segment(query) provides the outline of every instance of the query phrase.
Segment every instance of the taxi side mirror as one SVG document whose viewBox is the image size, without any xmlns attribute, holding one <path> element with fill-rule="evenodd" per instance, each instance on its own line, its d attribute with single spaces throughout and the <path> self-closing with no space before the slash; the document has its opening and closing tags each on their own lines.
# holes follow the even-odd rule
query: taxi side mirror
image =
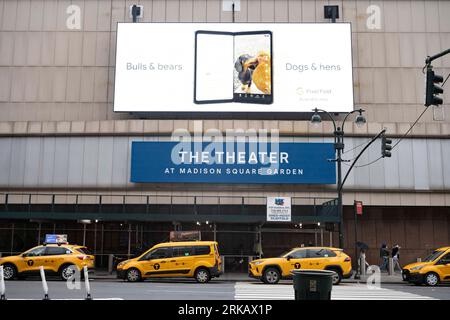
<svg viewBox="0 0 450 320">
<path fill-rule="evenodd" d="M 290 261 L 292 258 L 293 257 L 289 255 L 286 257 L 287 261 Z"/>
</svg>

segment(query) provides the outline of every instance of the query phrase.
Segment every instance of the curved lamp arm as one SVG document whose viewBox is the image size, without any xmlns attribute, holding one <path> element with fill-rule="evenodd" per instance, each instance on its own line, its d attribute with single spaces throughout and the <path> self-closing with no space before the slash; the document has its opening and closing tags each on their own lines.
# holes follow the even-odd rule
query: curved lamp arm
<svg viewBox="0 0 450 320">
<path fill-rule="evenodd" d="M 344 133 L 344 127 L 346 119 L 347 121 L 348 116 L 356 112 L 359 112 L 361 116 L 362 114 L 365 110 L 364 110 L 361 108 L 360 108 L 356 110 L 353 110 L 346 115 L 342 123 L 342 128 L 341 128 Z"/>
<path fill-rule="evenodd" d="M 334 131 L 337 131 L 337 128 L 336 123 L 332 116 L 328 111 L 321 109 L 316 108 L 313 110 L 317 113 L 318 112 L 322 112 L 324 113 L 330 118 L 333 123 L 334 129 Z"/>
</svg>

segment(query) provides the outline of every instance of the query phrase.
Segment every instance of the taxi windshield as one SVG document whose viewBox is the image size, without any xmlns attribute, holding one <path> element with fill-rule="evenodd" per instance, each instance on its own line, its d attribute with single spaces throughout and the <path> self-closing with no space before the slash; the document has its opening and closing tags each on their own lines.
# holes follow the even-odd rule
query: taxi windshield
<svg viewBox="0 0 450 320">
<path fill-rule="evenodd" d="M 286 251 L 282 253 L 279 257 L 282 258 L 286 257 L 291 253 L 293 253 L 291 252 L 295 249 L 291 249 L 288 251 Z"/>
<path fill-rule="evenodd" d="M 433 261 L 439 257 L 444 251 L 435 251 L 432 253 L 422 261 L 426 262 L 430 262 Z"/>
</svg>

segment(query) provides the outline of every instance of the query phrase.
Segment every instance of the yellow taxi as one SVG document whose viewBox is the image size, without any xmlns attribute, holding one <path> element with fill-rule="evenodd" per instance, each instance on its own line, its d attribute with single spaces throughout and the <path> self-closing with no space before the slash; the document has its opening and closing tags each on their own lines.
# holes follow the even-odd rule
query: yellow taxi
<svg viewBox="0 0 450 320">
<path fill-rule="evenodd" d="M 64 280 L 70 279 L 73 275 L 74 271 L 73 267 L 77 267 L 80 271 L 86 266 L 90 269 L 94 267 L 95 257 L 89 253 L 86 247 L 77 245 L 61 244 L 48 244 L 35 247 L 19 255 L 0 258 L 0 263 L 3 267 L 4 275 L 4 280 L 10 280 L 16 278 L 24 278 L 28 275 L 40 272 L 40 267 L 43 266 L 46 273 L 51 274 L 58 274 Z"/>
<path fill-rule="evenodd" d="M 117 277 L 132 282 L 140 281 L 146 278 L 175 277 L 193 277 L 197 282 L 202 283 L 209 282 L 211 278 L 218 277 L 222 274 L 221 267 L 221 261 L 217 242 L 209 241 L 189 241 L 185 242 L 175 242 L 161 243 L 156 245 L 138 257 L 128 260 L 122 262 L 117 265 Z"/>
<path fill-rule="evenodd" d="M 402 269 L 403 280 L 417 285 L 424 284 L 430 286 L 434 286 L 442 282 L 450 283 L 450 247 L 444 247 L 437 249 L 421 262 L 418 262 L 407 265 Z"/>
<path fill-rule="evenodd" d="M 300 248 L 295 248 L 275 258 L 270 258 L 254 260 L 249 263 L 249 276 L 258 279 L 267 284 L 276 284 L 282 279 L 292 279 L 291 271 L 298 269 L 310 269 L 331 270 L 336 272 L 333 278 L 333 284 L 337 285 L 341 282 L 342 278 L 349 278 L 352 274 L 351 258 L 344 253 L 342 249 L 327 247 L 304 247 Z"/>
</svg>

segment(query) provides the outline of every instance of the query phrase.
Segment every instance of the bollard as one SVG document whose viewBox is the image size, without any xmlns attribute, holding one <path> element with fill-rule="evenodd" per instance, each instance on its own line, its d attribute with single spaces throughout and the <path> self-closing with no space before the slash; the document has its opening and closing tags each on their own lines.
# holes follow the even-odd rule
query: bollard
<svg viewBox="0 0 450 320">
<path fill-rule="evenodd" d="M 221 265 L 222 263 L 221 267 L 222 273 L 225 273 L 225 256 L 221 256 Z"/>
<path fill-rule="evenodd" d="M 366 276 L 366 261 L 364 256 L 361 256 L 360 259 L 360 266 L 361 276 Z"/>
<path fill-rule="evenodd" d="M 0 266 L 0 300 L 6 300 L 5 289 L 4 274 L 3 270 L 3 266 Z"/>
<path fill-rule="evenodd" d="M 108 270 L 109 274 L 112 274 L 113 270 L 114 259 L 114 255 L 113 254 L 109 254 L 108 257 Z"/>
<path fill-rule="evenodd" d="M 87 295 L 86 296 L 85 300 L 92 300 L 92 298 L 90 292 L 90 286 L 88 273 L 88 269 L 85 265 L 84 269 L 84 273 L 85 285 Z"/>
<path fill-rule="evenodd" d="M 44 299 L 42 300 L 50 300 L 48 294 L 48 286 L 46 280 L 44 268 L 43 266 L 40 266 L 40 274 L 42 282 L 43 289 L 44 293 Z"/>
<path fill-rule="evenodd" d="M 393 258 L 391 257 L 389 257 L 388 262 L 388 274 L 390 275 L 394 275 L 394 267 Z"/>
<path fill-rule="evenodd" d="M 417 258 L 417 262 L 422 262 L 422 259 L 421 258 Z"/>
</svg>

